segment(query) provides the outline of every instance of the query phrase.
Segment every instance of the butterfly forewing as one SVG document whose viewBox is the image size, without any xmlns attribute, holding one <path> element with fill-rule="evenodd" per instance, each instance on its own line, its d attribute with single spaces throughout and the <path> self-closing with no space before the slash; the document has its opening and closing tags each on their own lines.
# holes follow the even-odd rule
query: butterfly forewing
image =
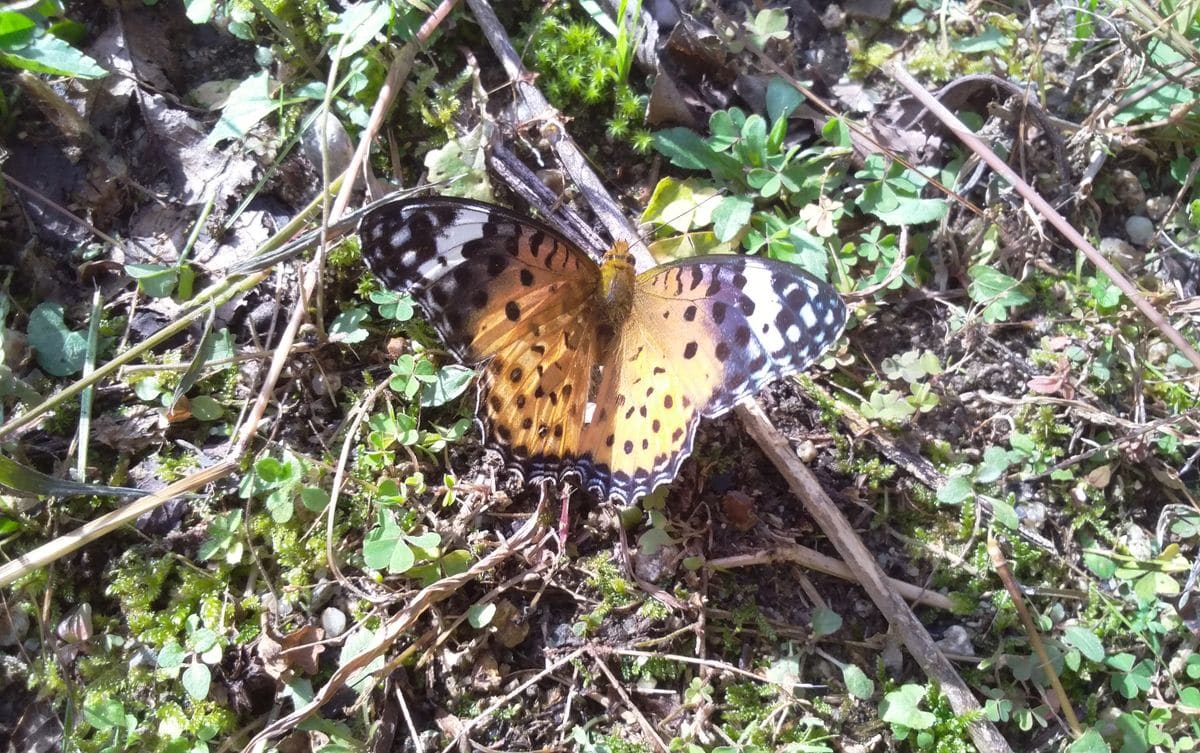
<svg viewBox="0 0 1200 753">
<path fill-rule="evenodd" d="M 494 206 L 466 200 L 435 198 L 388 203 L 365 215 L 359 227 L 366 264 L 388 289 L 411 293 L 448 346 L 463 359 L 476 362 L 495 354 L 543 323 L 557 319 L 562 312 L 575 310 L 598 289 L 599 268 L 583 253 L 552 230 L 532 220 Z"/>
<path fill-rule="evenodd" d="M 754 257 L 720 256 L 687 260 L 652 269 L 638 278 L 632 311 L 617 348 L 606 358 L 593 421 L 580 439 L 584 453 L 580 467 L 598 479 L 591 488 L 607 486 L 611 495 L 630 500 L 675 477 L 683 459 L 690 454 L 699 416 L 718 416 L 774 379 L 804 370 L 839 337 L 846 320 L 846 308 L 833 289 L 792 265 Z"/>
<path fill-rule="evenodd" d="M 648 332 L 671 350 L 671 358 L 703 394 L 697 394 L 701 414 L 708 417 L 718 416 L 771 381 L 804 370 L 839 338 L 847 319 L 847 309 L 835 290 L 792 264 L 751 256 L 708 256 L 657 267 L 640 276 L 634 311 Z"/>
</svg>

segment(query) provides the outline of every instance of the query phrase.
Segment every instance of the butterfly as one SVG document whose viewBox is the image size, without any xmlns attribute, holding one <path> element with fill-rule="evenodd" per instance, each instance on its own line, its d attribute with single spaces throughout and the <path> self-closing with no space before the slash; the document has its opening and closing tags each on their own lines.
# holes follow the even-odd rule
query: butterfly
<svg viewBox="0 0 1200 753">
<path fill-rule="evenodd" d="M 619 241 L 605 253 L 600 265 L 549 225 L 501 207 L 467 199 L 436 197 L 384 202 L 364 215 L 359 226 L 365 264 L 387 289 L 411 294 L 451 351 L 462 360 L 482 367 L 477 415 L 487 440 L 527 482 L 573 480 L 600 498 L 629 503 L 672 480 L 691 451 L 700 417 L 718 417 L 771 381 L 804 370 L 840 337 L 848 310 L 834 289 L 791 264 L 754 256 L 712 255 L 674 261 L 637 274 L 627 246 Z"/>
</svg>

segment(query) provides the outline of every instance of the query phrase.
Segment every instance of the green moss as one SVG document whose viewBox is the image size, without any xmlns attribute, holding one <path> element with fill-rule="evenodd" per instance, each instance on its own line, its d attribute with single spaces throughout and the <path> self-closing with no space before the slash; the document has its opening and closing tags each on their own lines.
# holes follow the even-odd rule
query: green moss
<svg viewBox="0 0 1200 753">
<path fill-rule="evenodd" d="M 595 113 L 597 123 L 603 119 L 606 133 L 611 140 L 628 142 L 645 152 L 651 146 L 648 134 L 634 140 L 647 104 L 647 98 L 636 93 L 624 79 L 620 52 L 615 41 L 588 22 L 578 22 L 571 19 L 565 5 L 556 5 L 547 15 L 527 28 L 530 67 L 539 73 L 539 85 L 551 103 L 563 111 L 576 113 L 576 123 L 587 121 L 577 114 L 581 111 Z"/>
</svg>

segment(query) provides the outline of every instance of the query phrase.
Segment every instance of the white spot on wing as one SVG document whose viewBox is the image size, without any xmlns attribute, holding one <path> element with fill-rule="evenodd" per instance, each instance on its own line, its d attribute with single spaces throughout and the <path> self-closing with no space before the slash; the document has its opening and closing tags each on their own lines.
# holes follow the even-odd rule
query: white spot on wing
<svg viewBox="0 0 1200 753">
<path fill-rule="evenodd" d="M 483 223 L 475 222 L 462 223 L 464 224 L 453 223 L 439 228 L 436 235 L 436 240 L 439 252 L 447 251 L 453 248 L 459 248 L 473 241 L 481 239 L 483 235 Z"/>
<path fill-rule="evenodd" d="M 816 312 L 811 305 L 805 305 L 797 312 L 801 320 L 807 328 L 811 328 L 815 327 L 818 321 Z"/>
<path fill-rule="evenodd" d="M 760 333 L 760 340 L 770 355 L 778 353 L 787 347 L 782 334 L 775 325 L 784 304 L 775 290 L 775 279 L 769 269 L 748 264 L 742 271 L 748 282 L 743 292 L 756 303 L 754 312 L 749 318 L 753 329 Z"/>
</svg>

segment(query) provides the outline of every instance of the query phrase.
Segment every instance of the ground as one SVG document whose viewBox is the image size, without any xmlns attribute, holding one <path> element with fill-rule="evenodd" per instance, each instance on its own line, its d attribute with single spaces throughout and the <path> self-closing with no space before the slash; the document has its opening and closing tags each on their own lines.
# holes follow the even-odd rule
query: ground
<svg viewBox="0 0 1200 753">
<path fill-rule="evenodd" d="M 1194 588 L 1197 538 L 1197 213 L 1192 19 L 1182 11 L 905 3 L 719 3 L 680 14 L 671 2 L 627 8 L 625 25 L 589 5 L 507 3 L 493 23 L 479 0 L 456 9 L 308 3 L 77 4 L 0 10 L 2 90 L 0 457 L 0 737 L 11 750 L 372 750 L 1001 751 L 1185 751 L 1195 748 L 1200 692 Z M 437 336 L 436 310 L 383 288 L 364 266 L 360 240 L 339 209 L 421 186 L 420 193 L 492 200 L 545 219 L 586 251 L 623 236 L 644 266 L 715 251 L 769 255 L 829 282 L 850 312 L 846 332 L 804 374 L 776 380 L 755 397 L 767 418 L 740 410 L 700 423 L 693 453 L 669 486 L 635 504 L 615 505 L 581 493 L 526 483 L 474 425 L 479 383 Z M 906 91 L 892 65 L 902 65 L 984 141 L 971 147 Z M 980 160 L 990 148 L 1033 188 L 1031 198 Z M 365 142 L 368 160 L 325 192 Z M 1085 238 L 1081 245 L 1051 225 L 1055 210 Z M 502 67 L 506 38 L 528 72 Z M 758 430 L 781 437 L 787 459 L 774 454 Z"/>
</svg>

